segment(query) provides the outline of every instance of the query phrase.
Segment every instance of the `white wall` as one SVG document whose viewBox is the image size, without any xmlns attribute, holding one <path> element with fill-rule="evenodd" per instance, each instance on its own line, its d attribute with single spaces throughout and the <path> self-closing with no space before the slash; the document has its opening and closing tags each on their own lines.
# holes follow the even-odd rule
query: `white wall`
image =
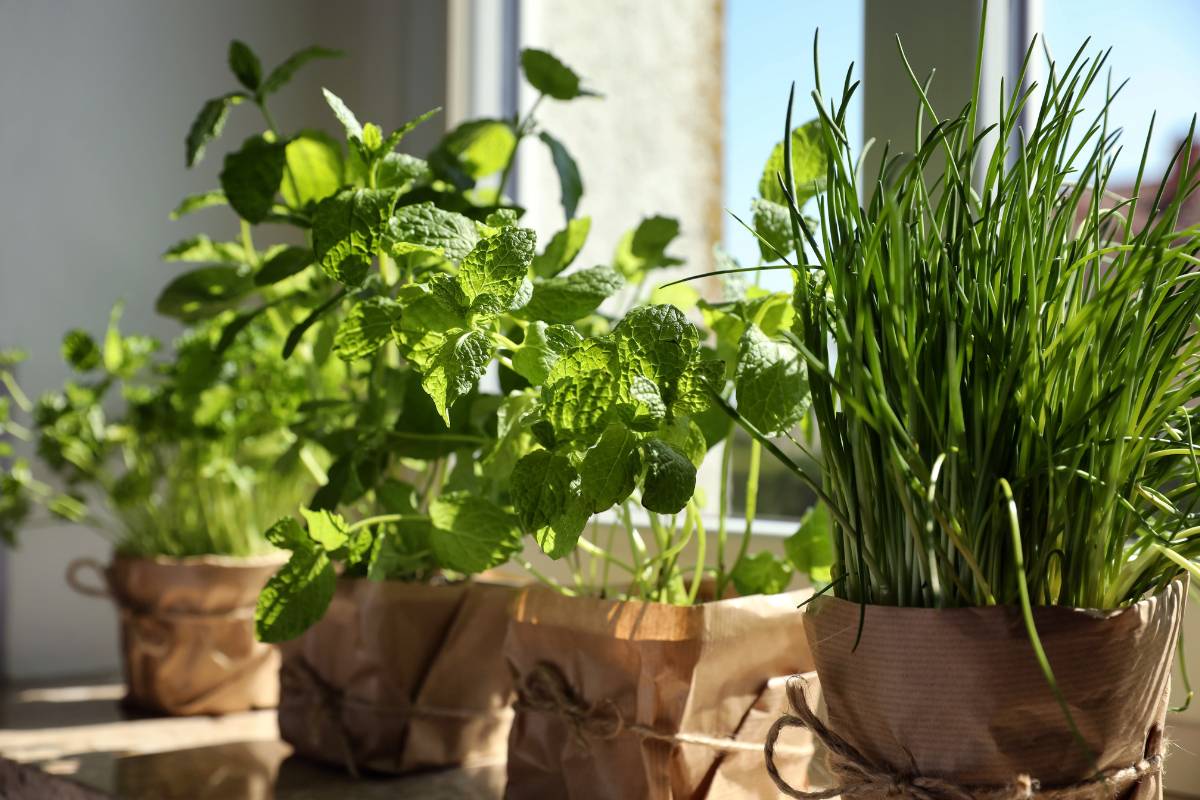
<svg viewBox="0 0 1200 800">
<path fill-rule="evenodd" d="M 243 38 L 259 53 L 267 70 L 297 48 L 316 43 L 347 50 L 347 60 L 311 64 L 270 106 L 284 129 L 307 125 L 334 129 L 317 87 L 328 85 L 364 118 L 392 126 L 443 101 L 445 68 L 445 11 L 439 3 L 356 0 L 334 4 L 310 0 L 207 0 L 197 3 L 132 0 L 31 2 L 0 0 L 0 224 L 0 348 L 21 346 L 32 354 L 20 377 L 31 395 L 61 384 L 67 373 L 57 351 L 64 330 L 77 326 L 102 334 L 110 306 L 119 298 L 127 301 L 127 328 L 172 338 L 178 327 L 153 315 L 153 299 L 179 267 L 158 262 L 158 255 L 174 241 L 221 224 L 233 228 L 221 211 L 204 212 L 191 220 L 170 223 L 166 214 L 184 194 L 215 187 L 224 146 L 217 144 L 197 171 L 184 169 L 184 135 L 203 100 L 236 88 L 224 62 L 230 38 Z M 0 605 L 5 623 L 5 673 L 14 678 L 110 671 L 117 665 L 114 610 L 106 603 L 73 595 L 62 582 L 65 565 L 79 555 L 104 559 L 108 546 L 92 531 L 53 523 L 25 533 L 19 551 L 5 555 Z M 256 129 L 255 109 L 245 106 L 235 109 L 222 141 L 236 144 Z M 413 136 L 414 148 L 422 152 L 438 134 L 438 123 Z"/>
</svg>

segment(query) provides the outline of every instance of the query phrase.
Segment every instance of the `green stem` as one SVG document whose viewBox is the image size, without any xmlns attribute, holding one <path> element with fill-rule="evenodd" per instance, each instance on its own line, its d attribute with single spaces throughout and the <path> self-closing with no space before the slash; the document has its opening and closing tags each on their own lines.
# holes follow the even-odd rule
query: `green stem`
<svg viewBox="0 0 1200 800">
<path fill-rule="evenodd" d="M 348 526 L 347 533 L 350 533 L 365 527 L 391 522 L 412 521 L 426 521 L 430 519 L 427 515 L 415 514 L 384 514 L 365 518 L 354 523 Z"/>
<path fill-rule="evenodd" d="M 752 534 L 753 523 L 756 516 L 757 496 L 761 463 L 762 445 L 756 440 L 751 443 L 750 458 L 746 487 L 746 495 L 744 512 L 745 522 L 743 535 L 739 547 L 737 559 L 734 563 L 735 571 L 738 565 L 746 556 Z"/>
<path fill-rule="evenodd" d="M 706 542 L 707 534 L 704 528 L 701 514 L 693 499 L 689 504 L 689 514 L 693 515 L 693 523 L 696 529 L 697 541 L 696 566 L 688 596 L 690 604 L 694 604 L 698 596 L 705 570 L 706 548 Z M 716 600 L 722 597 L 717 595 Z"/>
<path fill-rule="evenodd" d="M 527 135 L 535 113 L 544 98 L 544 94 L 539 94 L 529 111 L 522 120 L 518 121 L 513 130 L 515 139 L 512 150 L 502 172 L 497 190 L 497 201 L 502 198 L 511 172 L 515 164 L 517 152 L 522 139 Z"/>
<path fill-rule="evenodd" d="M 571 597 L 577 596 L 577 593 L 568 587 L 564 586 L 535 567 L 528 560 L 519 557 L 514 559 L 519 565 L 527 571 L 540 583 L 566 596 Z"/>
<path fill-rule="evenodd" d="M 716 597 L 723 598 L 728 576 L 726 569 L 727 527 L 729 483 L 729 478 L 732 466 L 733 444 L 731 434 L 722 445 L 721 469 L 719 495 L 718 545 L 717 556 Z"/>
</svg>

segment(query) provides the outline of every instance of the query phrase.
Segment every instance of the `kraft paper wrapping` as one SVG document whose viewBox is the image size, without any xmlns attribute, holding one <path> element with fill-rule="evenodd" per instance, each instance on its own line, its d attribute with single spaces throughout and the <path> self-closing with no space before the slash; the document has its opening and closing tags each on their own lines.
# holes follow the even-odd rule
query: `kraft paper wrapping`
<svg viewBox="0 0 1200 800">
<path fill-rule="evenodd" d="M 118 555 L 104 571 L 108 589 L 119 609 L 124 673 L 128 689 L 127 704 L 143 710 L 172 715 L 224 714 L 277 705 L 279 651 L 255 639 L 253 614 L 259 592 L 284 559 L 273 555 L 248 559 L 214 556 L 179 558 L 137 558 Z"/>
<path fill-rule="evenodd" d="M 1076 741 L 1036 659 L 1019 610 L 1011 606 L 934 610 L 867 605 L 861 641 L 855 651 L 860 605 L 824 595 L 811 603 L 803 616 L 827 709 L 827 726 L 877 765 L 900 774 L 939 778 L 964 786 L 1003 786 L 1026 774 L 1046 788 L 1070 785 L 1094 775 L 1091 761 Z M 1080 730 L 1101 770 L 1128 766 L 1159 751 L 1168 703 L 1171 667 L 1186 598 L 1186 582 L 1178 580 L 1161 593 L 1119 611 L 1096 611 L 1043 606 L 1034 609 L 1035 624 L 1056 678 Z M 1161 777 L 1152 774 L 1116 795 L 1141 800 L 1162 797 Z"/>
<path fill-rule="evenodd" d="M 279 713 L 280 734 L 300 755 L 357 770 L 396 773 L 451 766 L 470 766 L 503 760 L 511 717 L 512 683 L 500 652 L 515 586 L 479 581 L 435 585 L 341 577 L 332 603 L 322 620 L 297 639 L 283 644 L 282 691 Z"/>
<path fill-rule="evenodd" d="M 778 797 L 764 768 L 761 746 L 771 722 L 786 705 L 782 681 L 770 679 L 813 669 L 798 605 L 810 595 L 808 591 L 736 598 L 687 607 L 650 603 L 564 597 L 539 587 L 521 594 L 504 645 L 504 655 L 521 689 L 531 674 L 549 664 L 581 703 L 612 710 L 624 723 L 602 736 L 579 730 L 579 722 L 558 713 L 518 708 L 508 745 L 508 800 L 609 800 L 614 797 L 659 800 Z M 663 734 L 700 734 L 752 743 L 747 752 L 725 752 L 705 745 L 651 738 L 628 729 L 640 725 Z M 813 750 L 805 731 L 789 740 L 791 750 L 782 768 L 800 786 Z"/>
</svg>

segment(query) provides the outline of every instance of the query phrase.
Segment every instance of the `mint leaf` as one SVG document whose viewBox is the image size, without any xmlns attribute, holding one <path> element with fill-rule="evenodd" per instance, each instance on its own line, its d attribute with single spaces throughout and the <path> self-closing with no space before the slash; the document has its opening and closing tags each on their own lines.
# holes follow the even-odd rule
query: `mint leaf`
<svg viewBox="0 0 1200 800">
<path fill-rule="evenodd" d="M 602 431 L 617 410 L 614 405 L 618 397 L 618 381 L 619 365 L 615 346 L 612 342 L 600 339 L 588 339 L 578 346 L 563 354 L 553 365 L 543 387 L 542 405 L 544 418 L 561 437 L 589 439 Z"/>
<path fill-rule="evenodd" d="M 551 521 L 549 525 L 535 532 L 534 537 L 540 548 L 551 559 L 559 559 L 571 552 L 575 547 L 591 516 L 591 510 L 587 501 L 572 486 L 572 493 L 565 506 Z"/>
<path fill-rule="evenodd" d="M 739 595 L 746 596 L 757 594 L 776 594 L 786 590 L 792 576 L 792 570 L 789 564 L 769 552 L 763 551 L 738 561 L 731 573 L 731 577 Z"/>
<path fill-rule="evenodd" d="M 678 417 L 670 422 L 662 425 L 657 432 L 657 437 L 667 443 L 686 456 L 698 470 L 701 466 L 708 449 L 705 437 L 699 426 L 689 418 L 683 417 Z"/>
<path fill-rule="evenodd" d="M 64 336 L 61 349 L 63 359 L 73 369 L 79 372 L 87 372 L 99 366 L 101 362 L 101 352 L 93 337 L 87 332 L 81 329 L 73 329 Z"/>
<path fill-rule="evenodd" d="M 208 100 L 198 113 L 191 126 L 186 139 L 186 163 L 189 168 L 194 166 L 202 160 L 206 146 L 221 134 L 230 109 L 244 100 L 246 95 L 239 91 Z"/>
<path fill-rule="evenodd" d="M 402 140 L 407 134 L 428 120 L 442 111 L 442 107 L 435 107 L 404 123 L 387 137 L 386 141 L 382 142 L 379 149 L 386 151 L 392 151 Z"/>
<path fill-rule="evenodd" d="M 338 328 L 334 338 L 333 350 L 342 360 L 350 362 L 370 356 L 393 337 L 393 326 L 400 315 L 400 307 L 393 299 L 385 297 L 372 297 L 356 304 L 342 321 Z"/>
<path fill-rule="evenodd" d="M 510 488 L 513 504 L 522 528 L 529 532 L 535 532 L 550 525 L 552 521 L 570 506 L 576 494 L 574 485 L 579 478 L 577 471 L 566 456 L 545 450 L 536 450 L 519 460 L 512 471 Z"/>
<path fill-rule="evenodd" d="M 477 180 L 500 171 L 508 162 L 516 146 L 516 138 L 509 124 L 505 121 L 484 119 L 465 122 L 446 135 L 438 147 L 432 160 L 437 161 L 438 157 L 447 158 L 472 179 Z"/>
<path fill-rule="evenodd" d="M 326 89 L 321 89 L 327 104 L 333 112 L 335 116 L 343 126 L 348 140 L 362 141 L 363 133 L 363 127 L 354 114 L 338 96 Z"/>
<path fill-rule="evenodd" d="M 255 610 L 256 635 L 262 642 L 275 643 L 295 638 L 322 618 L 333 597 L 336 587 L 336 574 L 327 554 L 314 544 L 295 548 L 290 559 L 267 583 L 260 593 Z"/>
<path fill-rule="evenodd" d="M 187 322 L 214 316 L 218 313 L 237 304 L 253 287 L 253 281 L 234 266 L 214 265 L 199 268 L 180 275 L 168 284 L 159 295 L 155 306 L 158 313 Z"/>
<path fill-rule="evenodd" d="M 347 541 L 347 526 L 341 516 L 328 510 L 311 510 L 303 507 L 300 512 L 308 524 L 307 534 L 310 540 L 327 551 L 331 552 L 344 546 Z"/>
<path fill-rule="evenodd" d="M 791 131 L 791 154 L 796 204 L 798 208 L 824 188 L 828 163 L 821 137 L 820 120 L 813 120 Z M 759 194 L 764 199 L 782 206 L 787 207 L 787 200 L 778 181 L 784 169 L 783 143 L 779 142 L 774 147 L 766 163 L 759 185 Z"/>
<path fill-rule="evenodd" d="M 678 237 L 680 229 L 678 220 L 669 217 L 655 216 L 643 220 L 636 229 L 626 234 L 619 243 L 614 258 L 614 267 L 629 280 L 641 280 L 646 272 L 654 269 L 681 264 L 682 260 L 666 253 L 666 248 Z"/>
<path fill-rule="evenodd" d="M 294 53 L 273 69 L 259 87 L 259 95 L 264 97 L 277 91 L 289 82 L 297 70 L 311 61 L 324 58 L 338 58 L 344 55 L 343 51 L 316 46 L 311 46 Z"/>
<path fill-rule="evenodd" d="M 304 208 L 310 203 L 318 202 L 336 193 L 346 181 L 341 148 L 327 135 L 318 131 L 303 131 L 286 144 L 285 151 L 287 174 L 280 188 L 284 201 L 292 208 Z"/>
<path fill-rule="evenodd" d="M 460 263 L 480 241 L 474 222 L 465 216 L 438 208 L 431 202 L 400 207 L 390 221 L 388 231 L 388 248 L 395 255 L 421 250 L 435 253 L 456 264 Z"/>
<path fill-rule="evenodd" d="M 579 169 L 575 161 L 563 144 L 547 132 L 539 132 L 539 137 L 549 150 L 560 181 L 561 201 L 566 219 L 570 220 L 574 217 L 581 197 L 583 193 L 583 187 Z"/>
<path fill-rule="evenodd" d="M 431 177 L 431 171 L 427 162 L 420 158 L 407 154 L 389 152 L 384 155 L 378 165 L 376 182 L 379 188 L 409 189 L 411 185 L 428 182 Z"/>
<path fill-rule="evenodd" d="M 254 276 L 254 282 L 256 286 L 265 286 L 274 284 L 294 275 L 305 269 L 314 262 L 314 254 L 305 247 L 288 246 L 269 258 Z"/>
<path fill-rule="evenodd" d="M 313 238 L 315 255 L 323 270 L 331 277 L 348 285 L 356 285 L 365 278 L 371 259 L 382 249 L 383 237 L 395 199 L 395 192 L 369 189 L 347 189 L 318 203 L 313 222 Z"/>
<path fill-rule="evenodd" d="M 244 219 L 253 224 L 261 223 L 267 216 L 278 193 L 286 164 L 285 146 L 277 142 L 269 142 L 260 135 L 247 139 L 240 150 L 226 156 L 220 178 L 221 185 L 231 207 Z"/>
<path fill-rule="evenodd" d="M 591 225 L 591 217 L 582 217 L 569 220 L 565 229 L 555 234 L 550 240 L 542 254 L 533 259 L 532 268 L 535 276 L 547 278 L 553 277 L 561 272 L 574 261 L 587 239 Z"/>
<path fill-rule="evenodd" d="M 162 256 L 163 260 L 202 263 L 211 263 L 244 264 L 247 259 L 245 250 L 241 244 L 234 242 L 213 242 L 206 234 L 199 235 L 183 240 L 170 247 Z"/>
<path fill-rule="evenodd" d="M 809 397 L 806 368 L 801 354 L 789 343 L 771 339 L 756 326 L 750 324 L 741 338 L 735 380 L 739 413 L 756 428 L 768 436 L 783 435 L 802 419 L 809 405 Z"/>
<path fill-rule="evenodd" d="M 599 513 L 625 500 L 632 492 L 641 469 L 641 461 L 638 436 L 622 424 L 614 423 L 608 426 L 598 441 L 585 455 L 580 466 L 581 486 L 584 496 L 590 500 L 590 511 Z"/>
<path fill-rule="evenodd" d="M 550 326 L 540 321 L 535 321 L 525 330 L 525 337 L 520 346 L 512 356 L 513 369 L 533 385 L 541 385 L 560 356 L 583 341 L 582 337 L 576 329 L 567 325 L 556 325 Z"/>
<path fill-rule="evenodd" d="M 431 502 L 429 512 L 433 528 L 430 543 L 440 565 L 458 572 L 474 574 L 501 565 L 521 548 L 521 530 L 515 517 L 488 500 L 462 492 L 452 492 L 438 497 Z"/>
<path fill-rule="evenodd" d="M 422 386 L 433 400 L 438 412 L 446 423 L 450 423 L 448 409 L 458 398 L 467 394 L 473 389 L 492 358 L 491 339 L 485 334 L 475 330 L 453 329 L 444 334 L 437 349 L 427 354 L 418 354 L 419 361 L 415 364 L 423 374 Z"/>
<path fill-rule="evenodd" d="M 835 559 L 832 535 L 832 522 L 828 508 L 824 503 L 819 502 L 807 510 L 802 517 L 798 530 L 784 541 L 784 550 L 790 563 L 797 571 L 807 573 L 813 582 L 828 583 L 831 579 L 831 569 Z"/>
<path fill-rule="evenodd" d="M 536 236 L 532 230 L 518 228 L 504 228 L 498 233 L 479 242 L 463 260 L 458 276 L 458 280 L 472 311 L 494 314 L 507 310 L 515 299 L 527 272 L 533 256 Z"/>
<path fill-rule="evenodd" d="M 723 393 L 726 383 L 726 364 L 718 359 L 694 361 L 673 385 L 667 399 L 671 415 L 692 414 L 701 414 L 712 407 L 712 393 Z"/>
<path fill-rule="evenodd" d="M 696 479 L 696 469 L 687 457 L 670 445 L 654 437 L 642 441 L 641 452 L 646 469 L 642 492 L 642 505 L 650 511 L 671 514 L 681 511 L 694 494 Z"/>
<path fill-rule="evenodd" d="M 410 579 L 428 566 L 430 561 L 432 526 L 428 520 L 407 520 L 383 526 L 376 538 L 371 551 L 368 572 L 369 580 L 395 580 Z"/>
<path fill-rule="evenodd" d="M 595 96 L 594 92 L 581 88 L 581 79 L 576 73 L 551 54 L 542 50 L 528 48 L 523 50 L 520 57 L 521 67 L 527 81 L 539 92 L 558 100 L 570 100 L 582 96 Z"/>
<path fill-rule="evenodd" d="M 597 266 L 574 272 L 570 275 L 536 279 L 533 283 L 533 293 L 531 299 L 520 311 L 522 317 L 553 323 L 569 323 L 589 315 L 624 285 L 624 280 L 615 270 L 606 266 Z"/>
<path fill-rule="evenodd" d="M 219 205 L 227 205 L 227 200 L 223 191 L 217 189 L 190 195 L 184 198 L 169 215 L 170 220 L 176 220 L 186 215 L 202 209 Z"/>
<path fill-rule="evenodd" d="M 666 419 L 667 407 L 659 387 L 654 381 L 639 373 L 620 375 L 620 383 L 625 390 L 618 409 L 623 419 L 636 430 L 645 431 L 655 430 Z"/>
<path fill-rule="evenodd" d="M 236 78 L 244 87 L 253 92 L 258 89 L 262 76 L 260 60 L 246 44 L 238 40 L 232 40 L 230 47 L 228 59 L 230 68 Z"/>
<path fill-rule="evenodd" d="M 685 372 L 699 346 L 699 333 L 680 310 L 670 305 L 654 305 L 634 309 L 614 327 L 613 334 L 620 344 L 622 357 L 627 363 L 627 368 L 645 375 L 660 384 L 676 380 Z"/>
<path fill-rule="evenodd" d="M 766 262 L 776 261 L 789 255 L 793 249 L 790 211 L 787 207 L 766 199 L 756 198 L 752 200 L 752 214 L 755 231 L 761 239 L 758 243 L 762 260 Z"/>
</svg>

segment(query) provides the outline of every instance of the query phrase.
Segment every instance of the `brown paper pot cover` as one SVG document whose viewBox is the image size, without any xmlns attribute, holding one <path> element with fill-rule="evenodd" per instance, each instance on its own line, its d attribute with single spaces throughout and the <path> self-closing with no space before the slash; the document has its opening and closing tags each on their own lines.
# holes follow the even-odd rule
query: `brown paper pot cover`
<svg viewBox="0 0 1200 800">
<path fill-rule="evenodd" d="M 615 732 L 598 732 L 570 715 L 518 708 L 509 742 L 507 799 L 514 800 L 588 800 L 776 797 L 777 793 L 765 771 L 760 745 L 749 752 L 725 753 L 704 745 L 663 741 L 628 730 L 629 725 L 644 726 L 665 734 L 699 734 L 761 744 L 771 723 L 785 705 L 782 682 L 769 679 L 813 669 L 798 605 L 809 592 L 735 598 L 691 607 L 564 597 L 539 587 L 525 592 L 517 603 L 504 646 L 505 657 L 523 690 L 530 675 L 546 663 L 559 673 L 579 704 L 617 713 L 624 724 Z M 804 763 L 783 762 L 786 774 L 803 776 L 811 751 L 792 752 L 790 758 Z"/>
<path fill-rule="evenodd" d="M 124 671 L 128 689 L 127 704 L 143 710 L 174 715 L 222 714 L 277 705 L 279 654 L 275 648 L 257 641 L 254 634 L 254 607 L 261 589 L 283 561 L 278 556 L 244 559 L 215 556 L 180 558 L 136 558 L 117 555 L 106 571 L 107 585 L 119 609 Z"/>
<path fill-rule="evenodd" d="M 1004 786 L 1020 775 L 1029 775 L 1046 787 L 1068 785 L 1093 775 L 1087 755 L 1075 741 L 1063 713 L 1037 663 L 1018 608 L 1010 607 L 931 609 L 867 606 L 861 641 L 854 651 L 861 606 L 841 599 L 821 596 L 812 602 L 804 616 L 831 728 L 873 762 L 899 773 L 940 778 L 967 786 Z M 1167 711 L 1171 664 L 1186 597 L 1186 584 L 1179 580 L 1159 594 L 1119 611 L 1096 611 L 1059 607 L 1034 608 L 1036 627 L 1057 680 L 1075 720 L 1102 769 L 1132 765 L 1157 747 Z M 1145 778 L 1121 796 L 1139 798 L 1161 797 L 1161 783 L 1156 776 Z"/>
<path fill-rule="evenodd" d="M 326 616 L 302 636 L 284 645 L 279 723 L 282 737 L 306 757 L 361 770 L 401 773 L 430 768 L 493 762 L 503 759 L 511 717 L 512 682 L 500 654 L 509 608 L 517 590 L 513 586 L 477 581 L 438 585 L 342 578 Z"/>
</svg>

